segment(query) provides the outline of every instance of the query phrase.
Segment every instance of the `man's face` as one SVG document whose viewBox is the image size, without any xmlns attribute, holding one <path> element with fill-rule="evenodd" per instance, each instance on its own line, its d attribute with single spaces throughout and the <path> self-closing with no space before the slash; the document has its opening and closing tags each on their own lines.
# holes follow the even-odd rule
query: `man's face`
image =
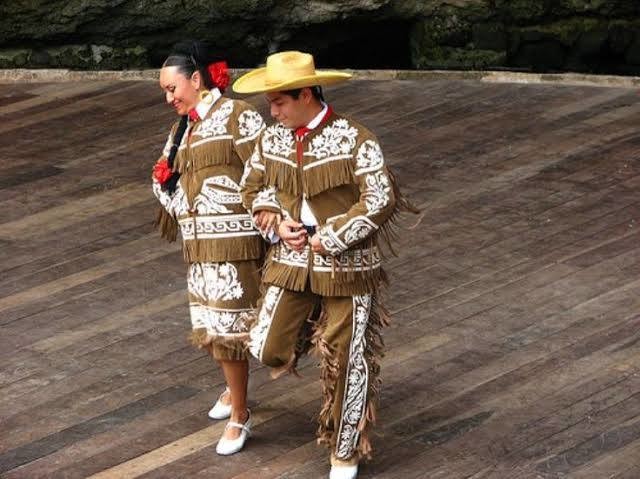
<svg viewBox="0 0 640 479">
<path fill-rule="evenodd" d="M 288 95 L 278 92 L 265 93 L 268 104 L 269 102 L 271 116 L 286 127 L 294 129 L 304 126 L 308 123 L 308 113 L 309 103 L 306 98 L 304 89 L 297 100 Z"/>
</svg>

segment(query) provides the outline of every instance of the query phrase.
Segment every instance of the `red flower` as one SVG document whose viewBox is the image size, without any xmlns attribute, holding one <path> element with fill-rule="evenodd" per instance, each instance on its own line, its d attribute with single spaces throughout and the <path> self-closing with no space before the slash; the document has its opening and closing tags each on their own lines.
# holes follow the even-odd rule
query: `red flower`
<svg viewBox="0 0 640 479">
<path fill-rule="evenodd" d="M 218 88 L 223 92 L 230 83 L 230 76 L 229 76 L 227 63 L 223 61 L 213 63 L 208 66 L 208 70 L 212 80 Z"/>
<path fill-rule="evenodd" d="M 195 108 L 188 110 L 188 116 L 191 121 L 195 122 L 200 120 L 200 117 L 196 109 Z"/>
<path fill-rule="evenodd" d="M 154 165 L 153 170 L 153 178 L 157 180 L 161 185 L 165 183 L 173 174 L 168 164 L 168 160 L 165 158 L 163 158 Z"/>
</svg>

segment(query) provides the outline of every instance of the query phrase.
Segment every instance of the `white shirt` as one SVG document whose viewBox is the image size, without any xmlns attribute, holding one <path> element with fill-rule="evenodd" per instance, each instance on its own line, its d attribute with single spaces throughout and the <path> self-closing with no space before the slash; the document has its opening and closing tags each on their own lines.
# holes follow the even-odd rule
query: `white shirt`
<svg viewBox="0 0 640 479">
<path fill-rule="evenodd" d="M 306 199 L 306 195 L 303 195 L 303 197 L 301 209 L 300 220 L 304 225 L 311 226 L 317 226 L 318 222 L 316 218 L 310 208 Z M 309 129 L 312 130 L 316 128 L 320 123 L 324 117 L 328 110 L 328 105 L 322 101 L 323 109 L 305 126 Z"/>
<path fill-rule="evenodd" d="M 307 226 L 318 226 L 318 221 L 308 205 L 305 194 L 303 197 L 300 218 L 301 223 Z M 313 130 L 318 126 L 324 117 L 328 110 L 328 104 L 322 102 L 323 108 L 306 126 L 308 129 Z M 278 234 L 274 230 L 270 230 L 267 234 L 267 237 L 272 244 L 277 243 L 280 239 Z"/>
</svg>

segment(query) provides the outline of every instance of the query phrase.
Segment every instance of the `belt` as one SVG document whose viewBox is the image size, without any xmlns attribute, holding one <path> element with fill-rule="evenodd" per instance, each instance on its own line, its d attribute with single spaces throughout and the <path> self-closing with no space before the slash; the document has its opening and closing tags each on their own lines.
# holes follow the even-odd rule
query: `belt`
<svg viewBox="0 0 640 479">
<path fill-rule="evenodd" d="M 316 226 L 303 225 L 303 228 L 307 231 L 308 237 L 312 237 L 316 232 Z"/>
</svg>

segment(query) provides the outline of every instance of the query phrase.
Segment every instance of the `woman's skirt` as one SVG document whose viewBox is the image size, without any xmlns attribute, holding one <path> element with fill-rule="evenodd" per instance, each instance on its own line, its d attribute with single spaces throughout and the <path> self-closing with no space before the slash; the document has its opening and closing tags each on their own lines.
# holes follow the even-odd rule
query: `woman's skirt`
<svg viewBox="0 0 640 479">
<path fill-rule="evenodd" d="M 188 288 L 192 329 L 191 341 L 197 346 L 208 350 L 216 360 L 239 360 L 247 358 L 245 343 L 247 339 L 253 311 L 260 296 L 259 287 L 260 282 L 259 269 L 261 264 L 259 259 L 227 262 L 198 262 L 189 264 L 188 277 Z"/>
</svg>

